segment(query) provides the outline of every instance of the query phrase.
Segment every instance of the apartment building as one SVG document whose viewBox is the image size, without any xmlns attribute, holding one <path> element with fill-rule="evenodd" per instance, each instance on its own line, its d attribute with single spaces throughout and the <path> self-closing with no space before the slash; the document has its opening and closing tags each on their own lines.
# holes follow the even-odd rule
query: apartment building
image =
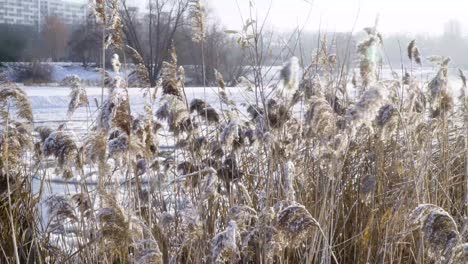
<svg viewBox="0 0 468 264">
<path fill-rule="evenodd" d="M 64 23 L 72 25 L 80 24 L 85 22 L 87 14 L 87 9 L 86 0 L 0 0 L 0 24 L 10 24 L 30 26 L 36 26 L 39 30 L 45 17 L 50 16 L 56 16 L 61 18 Z"/>
<path fill-rule="evenodd" d="M 40 0 L 0 0 L 0 24 L 6 24 L 29 25 L 33 26 L 37 25 L 39 12 L 38 11 L 38 5 Z"/>
<path fill-rule="evenodd" d="M 74 25 L 81 24 L 85 22 L 87 13 L 87 7 L 86 2 L 81 1 L 51 0 L 40 0 L 40 9 L 41 17 L 52 16 L 56 16 L 61 18 L 63 22 L 67 24 Z"/>
</svg>

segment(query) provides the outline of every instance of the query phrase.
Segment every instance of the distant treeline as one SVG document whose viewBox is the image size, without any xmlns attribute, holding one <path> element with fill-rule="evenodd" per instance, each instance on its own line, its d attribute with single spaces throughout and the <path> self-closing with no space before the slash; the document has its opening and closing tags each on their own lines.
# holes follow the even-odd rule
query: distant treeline
<svg viewBox="0 0 468 264">
<path fill-rule="evenodd" d="M 439 55 L 451 57 L 452 61 L 451 66 L 455 67 L 468 68 L 468 37 L 462 33 L 460 23 L 455 20 L 445 23 L 443 34 L 427 36 L 429 35 L 406 33 L 388 34 L 382 33 L 383 45 L 383 63 L 390 64 L 394 67 L 398 67 L 402 64 L 407 66 L 410 62 L 407 56 L 407 46 L 413 40 L 415 40 L 423 58 L 422 64 L 428 66 L 430 64 L 424 59 L 433 55 Z M 328 52 L 337 54 L 338 58 L 342 61 L 346 59 L 348 63 L 356 63 L 357 59 L 356 55 L 357 45 L 366 38 L 367 34 L 363 31 L 358 31 L 351 36 L 350 33 L 334 33 L 330 32 L 326 33 L 308 32 L 297 33 L 293 34 L 289 33 L 278 34 L 279 38 L 274 53 L 279 53 L 286 45 L 288 50 L 295 49 L 291 52 L 304 59 L 304 64 L 307 65 L 311 63 L 319 45 L 325 38 L 328 48 Z M 286 58 L 291 55 L 286 52 L 283 56 Z M 299 44 L 295 43 L 300 40 Z"/>
<path fill-rule="evenodd" d="M 45 20 L 42 30 L 38 32 L 37 27 L 32 27 L 0 24 L 0 62 L 29 61 L 43 60 L 81 62 L 85 66 L 92 64 L 101 65 L 101 54 L 102 29 L 100 25 L 91 19 L 84 25 L 72 27 L 64 24 L 58 18 L 50 17 Z M 262 63 L 266 65 L 280 65 L 293 55 L 299 57 L 302 65 L 310 65 L 313 61 L 318 47 L 327 47 L 327 53 L 336 54 L 339 62 L 351 67 L 356 63 L 356 46 L 366 36 L 366 32 L 346 33 L 335 33 L 297 32 L 289 33 L 263 32 L 261 38 L 264 56 Z M 389 63 L 394 67 L 409 63 L 406 53 L 406 47 L 411 40 L 415 39 L 423 57 L 434 55 L 450 56 L 454 67 L 468 67 L 468 59 L 466 55 L 468 44 L 468 38 L 462 36 L 459 23 L 451 20 L 445 27 L 445 31 L 442 35 L 434 36 L 399 34 L 383 35 L 384 46 L 383 61 L 385 65 Z M 242 48 L 235 34 L 228 34 L 215 17 L 207 28 L 205 44 L 205 58 L 206 72 L 208 81 L 214 82 L 214 69 L 220 70 L 228 81 L 235 81 L 238 77 L 246 74 L 244 65 L 252 65 L 247 56 L 248 51 Z M 139 53 L 143 53 L 145 61 L 151 61 L 148 54 L 161 53 L 161 57 L 156 54 L 159 61 L 168 53 L 156 47 L 166 47 L 165 43 L 173 42 L 178 52 L 179 62 L 183 65 L 190 65 L 200 72 L 199 82 L 202 78 L 201 61 L 201 53 L 197 43 L 193 43 L 190 23 L 185 23 L 183 15 L 175 31 L 175 34 L 167 37 L 166 42 L 156 45 L 152 52 L 146 49 L 147 45 L 140 45 Z M 124 32 L 134 31 L 132 37 L 126 37 L 127 44 L 133 46 L 139 42 L 152 43 L 148 40 L 149 28 L 145 28 L 148 17 L 138 18 L 128 16 L 125 20 Z M 136 28 L 129 28 L 128 24 Z"/>
<path fill-rule="evenodd" d="M 18 61 L 30 58 L 32 55 L 32 50 L 35 48 L 33 44 L 38 38 L 37 30 L 33 27 L 13 25 L 0 24 L 0 61 Z"/>
</svg>

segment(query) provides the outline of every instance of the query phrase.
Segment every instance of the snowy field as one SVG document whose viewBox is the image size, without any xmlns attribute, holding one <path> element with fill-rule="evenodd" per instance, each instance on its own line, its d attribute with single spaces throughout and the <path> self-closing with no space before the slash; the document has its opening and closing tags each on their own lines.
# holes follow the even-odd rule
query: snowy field
<svg viewBox="0 0 468 264">
<path fill-rule="evenodd" d="M 95 87 L 86 88 L 86 90 L 90 104 L 89 112 L 83 108 L 78 109 L 74 114 L 71 119 L 68 119 L 67 114 L 68 105 L 70 100 L 69 94 L 71 89 L 67 87 L 61 87 L 23 86 L 24 91 L 27 93 L 31 101 L 36 125 L 40 125 L 49 126 L 53 128 L 65 122 L 67 123 L 67 128 L 75 133 L 79 136 L 93 125 L 87 121 L 95 118 L 97 114 L 97 109 L 95 101 L 100 102 L 102 92 L 101 88 Z M 186 93 L 189 101 L 195 98 L 205 98 L 206 94 L 207 101 L 214 106 L 218 103 L 216 92 L 216 88 L 206 87 L 208 88 L 201 88 L 186 88 Z M 143 107 L 146 99 L 143 96 L 145 90 L 138 88 L 130 88 L 129 92 L 132 109 L 132 114 L 136 116 L 143 113 Z M 232 99 L 239 103 L 249 100 L 239 92 L 239 88 L 228 88 L 232 95 Z M 107 96 L 107 88 L 104 91 L 104 100 Z M 156 102 L 155 110 L 159 106 Z"/>
</svg>

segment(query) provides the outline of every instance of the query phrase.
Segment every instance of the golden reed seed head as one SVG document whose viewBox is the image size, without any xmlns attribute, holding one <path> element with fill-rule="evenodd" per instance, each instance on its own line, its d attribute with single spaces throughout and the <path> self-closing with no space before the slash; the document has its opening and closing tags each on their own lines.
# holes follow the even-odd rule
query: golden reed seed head
<svg viewBox="0 0 468 264">
<path fill-rule="evenodd" d="M 14 83 L 4 80 L 0 80 L 0 109 L 4 110 L 7 109 L 7 103 L 12 103 L 10 110 L 12 111 L 15 110 L 18 117 L 26 120 L 32 122 L 33 120 L 33 116 L 31 104 L 28 97 L 26 93 Z"/>
<path fill-rule="evenodd" d="M 87 94 L 85 89 L 81 87 L 81 79 L 77 76 L 73 75 L 68 77 L 67 77 L 62 83 L 66 84 L 71 87 L 70 98 L 70 100 L 68 108 L 68 116 L 71 117 L 76 110 L 81 107 L 85 107 L 89 105 Z"/>
<path fill-rule="evenodd" d="M 224 263 L 224 260 L 229 260 L 237 257 L 239 250 L 237 245 L 237 241 L 239 236 L 237 225 L 235 221 L 231 220 L 225 230 L 217 234 L 213 239 L 211 253 L 211 257 L 214 263 Z"/>
<path fill-rule="evenodd" d="M 291 57 L 289 61 L 285 64 L 280 72 L 280 76 L 283 81 L 283 84 L 286 88 L 294 91 L 298 89 L 299 83 L 300 82 L 299 78 L 300 70 L 299 59 L 296 57 Z"/>
<path fill-rule="evenodd" d="M 200 43 L 205 41 L 206 33 L 206 15 L 204 6 L 201 0 L 190 0 L 189 3 L 189 15 L 191 19 L 193 36 L 192 35 L 192 40 L 197 43 Z"/>
<path fill-rule="evenodd" d="M 412 40 L 409 44 L 407 48 L 408 59 L 409 58 L 412 62 L 414 58 L 414 60 L 417 64 L 421 65 L 422 61 L 421 60 L 421 55 L 417 46 L 416 45 L 416 40 Z"/>
<path fill-rule="evenodd" d="M 453 250 L 460 241 L 460 235 L 455 221 L 450 214 L 443 209 L 433 204 L 421 204 L 413 210 L 409 217 L 409 222 L 414 225 L 420 228 L 423 235 L 425 246 L 426 254 L 434 260 L 445 260 L 442 262 L 447 262 L 452 256 Z"/>
<path fill-rule="evenodd" d="M 287 239 L 288 243 L 294 247 L 299 245 L 306 240 L 309 236 L 312 228 L 319 226 L 317 222 L 310 214 L 304 206 L 299 204 L 293 204 L 288 206 L 279 212 L 276 221 L 276 225 L 277 229 L 281 231 Z"/>
</svg>

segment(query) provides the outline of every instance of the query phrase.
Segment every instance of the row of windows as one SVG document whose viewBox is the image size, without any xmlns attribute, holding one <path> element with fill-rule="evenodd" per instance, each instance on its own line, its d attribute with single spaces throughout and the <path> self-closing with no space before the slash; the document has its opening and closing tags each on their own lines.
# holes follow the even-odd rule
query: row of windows
<svg viewBox="0 0 468 264">
<path fill-rule="evenodd" d="M 5 23 L 9 24 L 13 24 L 30 25 L 35 25 L 37 21 L 25 20 L 8 19 L 1 19 L 0 17 L 0 24 L 4 24 Z"/>
<path fill-rule="evenodd" d="M 38 7 L 38 0 L 17 0 L 13 2 L 10 0 L 0 0 L 0 21 L 3 21 L 7 23 L 20 24 L 30 24 L 39 19 L 39 11 L 43 16 L 54 15 L 61 17 L 66 23 L 82 23 L 86 18 L 86 13 L 85 6 L 81 7 L 75 4 L 71 5 L 68 5 L 62 2 L 64 0 L 40 0 Z"/>
</svg>

